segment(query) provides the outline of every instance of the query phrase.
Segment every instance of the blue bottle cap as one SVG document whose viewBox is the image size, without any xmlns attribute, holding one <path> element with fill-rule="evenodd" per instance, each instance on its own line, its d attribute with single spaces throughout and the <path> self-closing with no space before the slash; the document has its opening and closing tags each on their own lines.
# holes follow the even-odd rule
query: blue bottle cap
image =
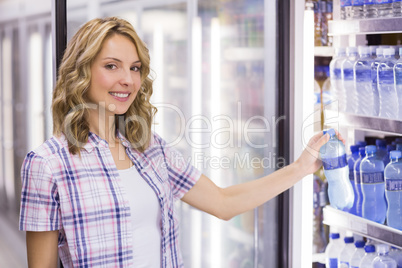
<svg viewBox="0 0 402 268">
<path fill-rule="evenodd" d="M 355 145 L 358 145 L 360 147 L 364 147 L 368 144 L 367 143 L 366 141 L 359 141 L 355 143 L 357 144 Z"/>
<path fill-rule="evenodd" d="M 395 141 L 397 143 L 402 143 L 402 138 L 396 138 Z"/>
<path fill-rule="evenodd" d="M 372 154 L 377 152 L 377 150 L 376 146 L 372 145 L 369 145 L 365 147 L 366 154 Z"/>
<path fill-rule="evenodd" d="M 363 248 L 365 245 L 365 241 L 361 240 L 359 240 L 355 242 L 355 247 L 358 248 Z"/>
<path fill-rule="evenodd" d="M 359 147 L 358 145 L 351 145 L 350 148 L 351 152 L 354 153 L 358 153 Z"/>
<path fill-rule="evenodd" d="M 328 133 L 330 136 L 330 137 L 334 137 L 336 135 L 335 130 L 331 128 L 331 129 L 324 130 L 323 133 L 324 135 Z"/>
<path fill-rule="evenodd" d="M 390 159 L 394 160 L 397 159 L 401 158 L 402 154 L 402 153 L 401 151 L 393 150 L 394 151 L 390 151 Z"/>
<path fill-rule="evenodd" d="M 388 144 L 387 147 L 387 152 L 389 153 L 391 151 L 396 150 L 396 145 L 390 144 Z"/>
<path fill-rule="evenodd" d="M 375 246 L 370 244 L 371 245 L 366 245 L 364 248 L 364 249 L 366 253 L 370 253 L 375 252 Z"/>
<path fill-rule="evenodd" d="M 366 147 L 359 147 L 359 155 L 363 157 L 366 155 L 365 148 Z"/>
<path fill-rule="evenodd" d="M 339 239 L 340 238 L 340 234 L 338 233 L 331 233 L 330 236 L 331 239 Z"/>
<path fill-rule="evenodd" d="M 386 144 L 386 140 L 382 139 L 376 139 L 376 146 L 381 147 L 386 147 L 387 143 Z"/>
<path fill-rule="evenodd" d="M 402 143 L 397 143 L 396 146 L 396 150 L 401 151 L 402 151 Z"/>
<path fill-rule="evenodd" d="M 354 241 L 354 237 L 345 237 L 344 240 L 345 243 L 353 243 Z"/>
</svg>

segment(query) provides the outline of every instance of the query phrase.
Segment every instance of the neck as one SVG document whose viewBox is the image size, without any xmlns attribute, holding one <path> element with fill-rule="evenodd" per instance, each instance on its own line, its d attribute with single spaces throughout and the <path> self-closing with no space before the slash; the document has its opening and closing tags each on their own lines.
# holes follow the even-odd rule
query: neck
<svg viewBox="0 0 402 268">
<path fill-rule="evenodd" d="M 89 127 L 90 131 L 97 135 L 101 138 L 105 140 L 110 144 L 116 143 L 115 142 L 116 138 L 115 133 L 115 116 L 112 114 L 101 114 L 100 115 L 99 110 L 90 110 L 89 113 Z"/>
</svg>

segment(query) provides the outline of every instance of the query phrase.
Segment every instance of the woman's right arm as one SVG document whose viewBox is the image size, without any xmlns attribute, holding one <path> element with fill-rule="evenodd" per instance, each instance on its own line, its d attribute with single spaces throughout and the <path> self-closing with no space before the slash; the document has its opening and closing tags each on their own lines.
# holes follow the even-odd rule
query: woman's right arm
<svg viewBox="0 0 402 268">
<path fill-rule="evenodd" d="M 27 255 L 28 261 L 28 268 L 53 268 L 57 267 L 58 263 L 58 239 L 59 231 L 57 230 L 55 231 L 51 231 L 37 232 L 27 231 L 26 234 Z"/>
</svg>

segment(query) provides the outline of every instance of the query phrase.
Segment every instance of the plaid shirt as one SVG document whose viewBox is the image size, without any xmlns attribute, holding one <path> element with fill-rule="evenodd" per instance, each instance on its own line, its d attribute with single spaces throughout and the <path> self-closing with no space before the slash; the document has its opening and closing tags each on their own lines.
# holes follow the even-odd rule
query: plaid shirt
<svg viewBox="0 0 402 268">
<path fill-rule="evenodd" d="M 65 136 L 59 138 L 53 137 L 27 155 L 23 163 L 21 174 L 22 178 L 22 192 L 19 229 L 27 231 L 46 231 L 59 230 L 58 251 L 64 267 L 132 267 L 132 235 L 129 203 L 107 142 L 91 132 L 88 141 L 81 151 L 81 157 L 69 153 Z M 182 155 L 174 149 L 167 147 L 165 141 L 154 133 L 149 148 L 143 153 L 136 152 L 122 135 L 118 134 L 130 158 L 141 176 L 155 192 L 159 200 L 162 215 L 161 228 L 162 267 L 182 267 L 183 263 L 178 243 L 178 224 L 174 207 L 174 202 L 182 197 L 195 183 L 201 175 L 199 171 L 185 161 Z"/>
</svg>

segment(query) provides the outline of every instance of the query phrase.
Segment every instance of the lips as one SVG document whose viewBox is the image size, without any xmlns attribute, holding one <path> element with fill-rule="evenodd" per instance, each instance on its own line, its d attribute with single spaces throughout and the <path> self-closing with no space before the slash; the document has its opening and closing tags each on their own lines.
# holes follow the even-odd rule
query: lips
<svg viewBox="0 0 402 268">
<path fill-rule="evenodd" d="M 131 93 L 127 92 L 109 92 L 110 95 L 115 99 L 121 101 L 126 101 L 128 100 Z"/>
</svg>

